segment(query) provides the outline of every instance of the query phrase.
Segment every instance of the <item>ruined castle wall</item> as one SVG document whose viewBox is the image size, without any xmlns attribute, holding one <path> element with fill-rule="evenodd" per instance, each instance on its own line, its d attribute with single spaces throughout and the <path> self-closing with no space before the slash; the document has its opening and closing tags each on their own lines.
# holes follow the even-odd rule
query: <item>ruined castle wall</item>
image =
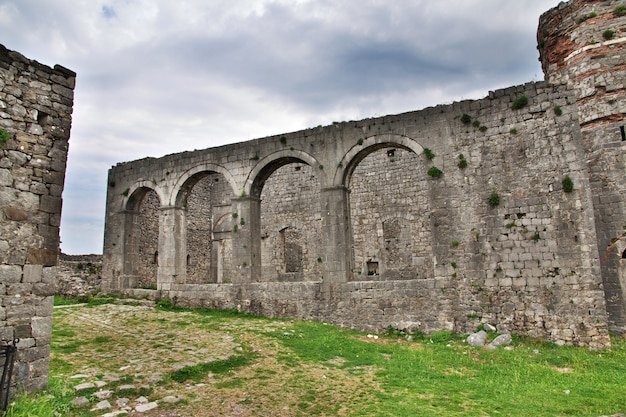
<svg viewBox="0 0 626 417">
<path fill-rule="evenodd" d="M 339 124 L 210 149 L 120 164 L 111 169 L 107 209 L 103 285 L 108 291 L 133 292 L 120 277 L 125 254 L 121 250 L 128 205 L 138 190 L 152 187 L 161 198 L 160 228 L 161 240 L 169 243 L 172 262 L 159 258 L 159 294 L 185 305 L 234 308 L 266 315 L 313 318 L 360 329 L 383 332 L 389 325 L 431 331 L 444 329 L 467 332 L 488 321 L 501 329 L 570 344 L 604 347 L 609 344 L 604 296 L 600 279 L 592 200 L 574 94 L 563 85 L 531 83 L 492 92 L 485 99 L 456 103 L 408 113 Z M 187 237 L 177 231 L 176 217 L 190 214 L 176 204 L 184 179 L 200 170 L 221 173 L 231 187 L 231 212 L 238 214 L 220 233 L 229 234 L 230 252 L 223 257 L 224 284 L 176 284 L 171 278 L 185 272 L 177 249 Z M 574 182 L 573 192 L 565 192 L 562 183 L 567 176 Z M 524 96 L 529 104 L 515 109 L 513 103 Z M 498 195 L 499 203 L 489 204 L 490 195 Z M 433 176 L 433 166 L 443 173 Z"/>
<path fill-rule="evenodd" d="M 59 251 L 59 229 L 64 181 L 76 73 L 59 66 L 51 68 L 29 59 L 0 45 L 0 129 L 8 133 L 9 139 L 0 146 L 0 339 L 4 344 L 19 338 L 17 360 L 13 381 L 26 389 L 42 388 L 46 383 L 48 374 L 55 272 L 52 267 L 56 264 Z"/>
<path fill-rule="evenodd" d="M 626 224 L 626 185 L 623 179 L 626 138 L 624 131 L 626 123 L 626 15 L 621 16 L 614 10 L 622 1 L 571 1 L 547 12 L 541 17 L 538 33 L 539 48 L 546 78 L 552 82 L 565 83 L 574 91 L 581 125 L 582 137 L 592 190 L 596 225 L 602 272 L 611 325 L 623 329 L 626 325 L 625 297 L 626 283 L 620 276 L 625 276 L 626 264 L 622 257 L 626 244 L 624 237 L 624 228 Z"/>
</svg>

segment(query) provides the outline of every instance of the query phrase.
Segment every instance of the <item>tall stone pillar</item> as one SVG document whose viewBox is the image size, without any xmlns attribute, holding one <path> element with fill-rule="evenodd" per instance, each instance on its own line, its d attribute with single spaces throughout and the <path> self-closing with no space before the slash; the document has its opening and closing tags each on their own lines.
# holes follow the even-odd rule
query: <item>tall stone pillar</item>
<svg viewBox="0 0 626 417">
<path fill-rule="evenodd" d="M 261 269 L 260 224 L 260 199 L 253 197 L 244 197 L 232 199 L 233 214 L 234 222 L 232 234 L 232 241 L 233 249 L 231 270 L 232 276 L 232 283 L 238 284 L 242 283 L 257 282 L 260 280 Z"/>
<path fill-rule="evenodd" d="M 329 288 L 339 283 L 347 282 L 351 278 L 353 262 L 349 206 L 349 191 L 346 187 L 340 186 L 322 189 L 320 194 L 322 213 L 322 242 L 324 257 L 323 261 L 325 268 L 323 283 L 325 288 Z"/>
<path fill-rule="evenodd" d="M 170 290 L 172 285 L 177 282 L 185 282 L 186 266 L 186 244 L 185 209 L 174 206 L 160 208 L 159 234 L 158 251 L 158 268 L 157 289 L 162 290 Z"/>
</svg>

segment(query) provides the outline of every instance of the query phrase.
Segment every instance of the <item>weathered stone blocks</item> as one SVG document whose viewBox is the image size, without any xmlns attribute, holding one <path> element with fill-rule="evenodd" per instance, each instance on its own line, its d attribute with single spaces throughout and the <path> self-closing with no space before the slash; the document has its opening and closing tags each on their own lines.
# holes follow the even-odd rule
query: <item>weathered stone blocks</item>
<svg viewBox="0 0 626 417">
<path fill-rule="evenodd" d="M 0 44 L 0 126 L 11 137 L 0 150 L 0 306 L 0 343 L 11 343 L 14 338 L 20 338 L 13 383 L 27 389 L 42 388 L 47 382 L 49 348 L 51 333 L 54 283 L 46 266 L 56 265 L 59 247 L 59 224 L 69 130 L 75 73 L 61 67 L 50 68 L 6 49 Z"/>
<path fill-rule="evenodd" d="M 421 330 L 473 331 L 477 323 L 488 321 L 508 330 L 569 344 L 580 344 L 596 348 L 608 346 L 607 301 L 612 326 L 625 322 L 621 253 L 626 249 L 622 228 L 625 220 L 623 173 L 623 113 L 588 97 L 602 97 L 619 104 L 625 73 L 614 65 L 623 61 L 623 50 L 607 44 L 586 48 L 610 18 L 611 3 L 573 0 L 543 15 L 538 37 L 547 83 L 529 83 L 492 92 L 484 99 L 428 108 L 424 110 L 309 129 L 243 143 L 115 165 L 109 172 L 103 281 L 108 291 L 140 291 L 135 285 L 153 285 L 164 295 L 185 304 L 240 309 L 257 313 L 312 318 L 372 331 L 381 331 L 394 323 L 419 322 Z M 593 7 L 606 19 L 577 26 L 571 16 Z M 566 175 L 574 179 L 574 191 L 565 193 L 561 182 Z M 515 110 L 511 104 L 524 95 L 529 105 Z M 202 176 L 221 183 L 222 188 L 202 185 Z M 433 166 L 443 172 L 438 178 L 427 174 Z M 496 192 L 500 204 L 488 204 L 488 197 Z M 469 115 L 474 124 L 461 122 L 461 114 Z M 467 164 L 459 166 L 461 154 Z M 596 76 L 591 84 L 587 73 Z"/>
</svg>

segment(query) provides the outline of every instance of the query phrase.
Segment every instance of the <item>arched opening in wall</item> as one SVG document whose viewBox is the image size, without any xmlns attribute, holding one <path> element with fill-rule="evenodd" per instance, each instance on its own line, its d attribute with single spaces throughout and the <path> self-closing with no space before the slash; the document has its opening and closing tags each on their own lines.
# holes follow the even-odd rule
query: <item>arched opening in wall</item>
<svg viewBox="0 0 626 417">
<path fill-rule="evenodd" d="M 273 162 L 260 175 L 252 192 L 260 195 L 261 281 L 306 281 L 319 280 L 321 276 L 321 264 L 317 260 L 321 251 L 319 239 L 321 232 L 320 185 L 314 169 L 302 161 L 291 158 L 286 158 Z"/>
<path fill-rule="evenodd" d="M 222 174 L 208 171 L 195 174 L 185 182 L 177 199 L 177 204 L 185 209 L 185 220 L 183 225 L 185 241 L 181 242 L 184 249 L 183 254 L 187 272 L 179 279 L 178 283 L 193 284 L 200 284 L 222 282 L 227 282 L 228 280 L 219 275 L 218 266 L 220 253 L 216 249 L 220 240 L 231 239 L 230 233 L 216 232 L 213 225 L 226 214 L 230 215 L 232 208 L 231 200 L 233 196 L 231 187 Z"/>
<path fill-rule="evenodd" d="M 125 275 L 133 277 L 131 286 L 136 288 L 157 289 L 158 261 L 159 215 L 160 200 L 158 196 L 154 190 L 147 188 L 139 188 L 130 197 L 127 206 L 128 212 L 125 243 Z"/>
<path fill-rule="evenodd" d="M 354 263 L 353 280 L 395 280 L 418 279 L 432 276 L 432 250 L 430 220 L 429 187 L 424 158 L 410 150 L 396 144 L 380 144 L 363 150 L 355 159 L 353 169 L 349 169 L 346 183 L 350 191 L 349 196 Z"/>
</svg>

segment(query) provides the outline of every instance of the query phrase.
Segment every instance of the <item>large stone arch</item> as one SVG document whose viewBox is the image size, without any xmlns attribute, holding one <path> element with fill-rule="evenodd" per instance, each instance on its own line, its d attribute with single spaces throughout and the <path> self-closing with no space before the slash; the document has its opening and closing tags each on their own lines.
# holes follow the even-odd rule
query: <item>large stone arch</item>
<svg viewBox="0 0 626 417">
<path fill-rule="evenodd" d="M 239 187 L 239 185 L 228 169 L 216 164 L 205 162 L 206 163 L 199 164 L 185 171 L 177 180 L 169 197 L 168 204 L 171 206 L 175 206 L 180 207 L 182 199 L 186 197 L 185 193 L 193 186 L 193 179 L 204 173 L 216 172 L 222 175 L 230 185 L 234 197 L 235 196 Z"/>
<path fill-rule="evenodd" d="M 427 161 L 420 156 L 424 149 L 412 140 L 400 136 L 390 137 L 370 137 L 349 152 L 342 180 L 348 191 L 348 211 L 353 267 L 352 280 L 402 280 L 424 278 L 432 275 L 432 234 L 430 222 L 430 191 L 432 183 L 426 173 Z"/>
<path fill-rule="evenodd" d="M 131 186 L 124 200 L 125 225 L 124 246 L 124 275 L 129 278 L 125 281 L 130 288 L 156 288 L 159 262 L 159 229 L 160 225 L 159 212 L 163 199 L 163 194 L 161 189 L 153 186 L 152 182 L 142 181 Z"/>
<path fill-rule="evenodd" d="M 317 260 L 321 255 L 319 248 L 314 242 L 321 234 L 320 210 L 321 174 L 317 161 L 308 158 L 308 162 L 296 157 L 290 152 L 266 162 L 263 170 L 259 171 L 251 188 L 251 197 L 259 203 L 259 215 L 258 219 L 261 267 L 261 279 L 265 281 L 306 281 L 319 280 L 322 265 Z"/>
<path fill-rule="evenodd" d="M 412 138 L 403 135 L 387 134 L 382 135 L 374 135 L 360 141 L 350 148 L 339 162 L 333 180 L 333 186 L 344 186 L 349 187 L 349 179 L 352 173 L 360 161 L 376 150 L 386 148 L 401 148 L 409 150 L 418 155 L 422 154 L 424 148 Z"/>
<path fill-rule="evenodd" d="M 143 180 L 135 183 L 124 192 L 125 197 L 122 202 L 122 210 L 134 210 L 138 204 L 148 191 L 152 191 L 155 192 L 159 199 L 160 205 L 161 207 L 166 199 L 164 190 L 160 187 L 156 186 L 153 182 Z"/>
<path fill-rule="evenodd" d="M 247 178 L 243 191 L 244 194 L 255 198 L 259 197 L 264 184 L 271 174 L 279 168 L 290 163 L 303 163 L 308 165 L 315 169 L 321 166 L 317 159 L 305 152 L 297 150 L 282 150 L 274 153 L 260 160 L 250 172 Z M 324 187 L 322 176 L 320 176 L 320 186 Z"/>
<path fill-rule="evenodd" d="M 178 180 L 174 188 L 171 200 L 177 215 L 174 216 L 175 228 L 178 232 L 174 239 L 175 245 L 174 250 L 178 265 L 173 283 L 180 284 L 201 284 L 223 282 L 222 270 L 219 266 L 223 264 L 223 259 L 219 258 L 224 252 L 224 244 L 229 235 L 222 232 L 215 233 L 214 226 L 221 217 L 232 212 L 232 203 L 235 181 L 229 171 L 218 165 L 206 163 L 196 166 L 186 171 Z"/>
</svg>

